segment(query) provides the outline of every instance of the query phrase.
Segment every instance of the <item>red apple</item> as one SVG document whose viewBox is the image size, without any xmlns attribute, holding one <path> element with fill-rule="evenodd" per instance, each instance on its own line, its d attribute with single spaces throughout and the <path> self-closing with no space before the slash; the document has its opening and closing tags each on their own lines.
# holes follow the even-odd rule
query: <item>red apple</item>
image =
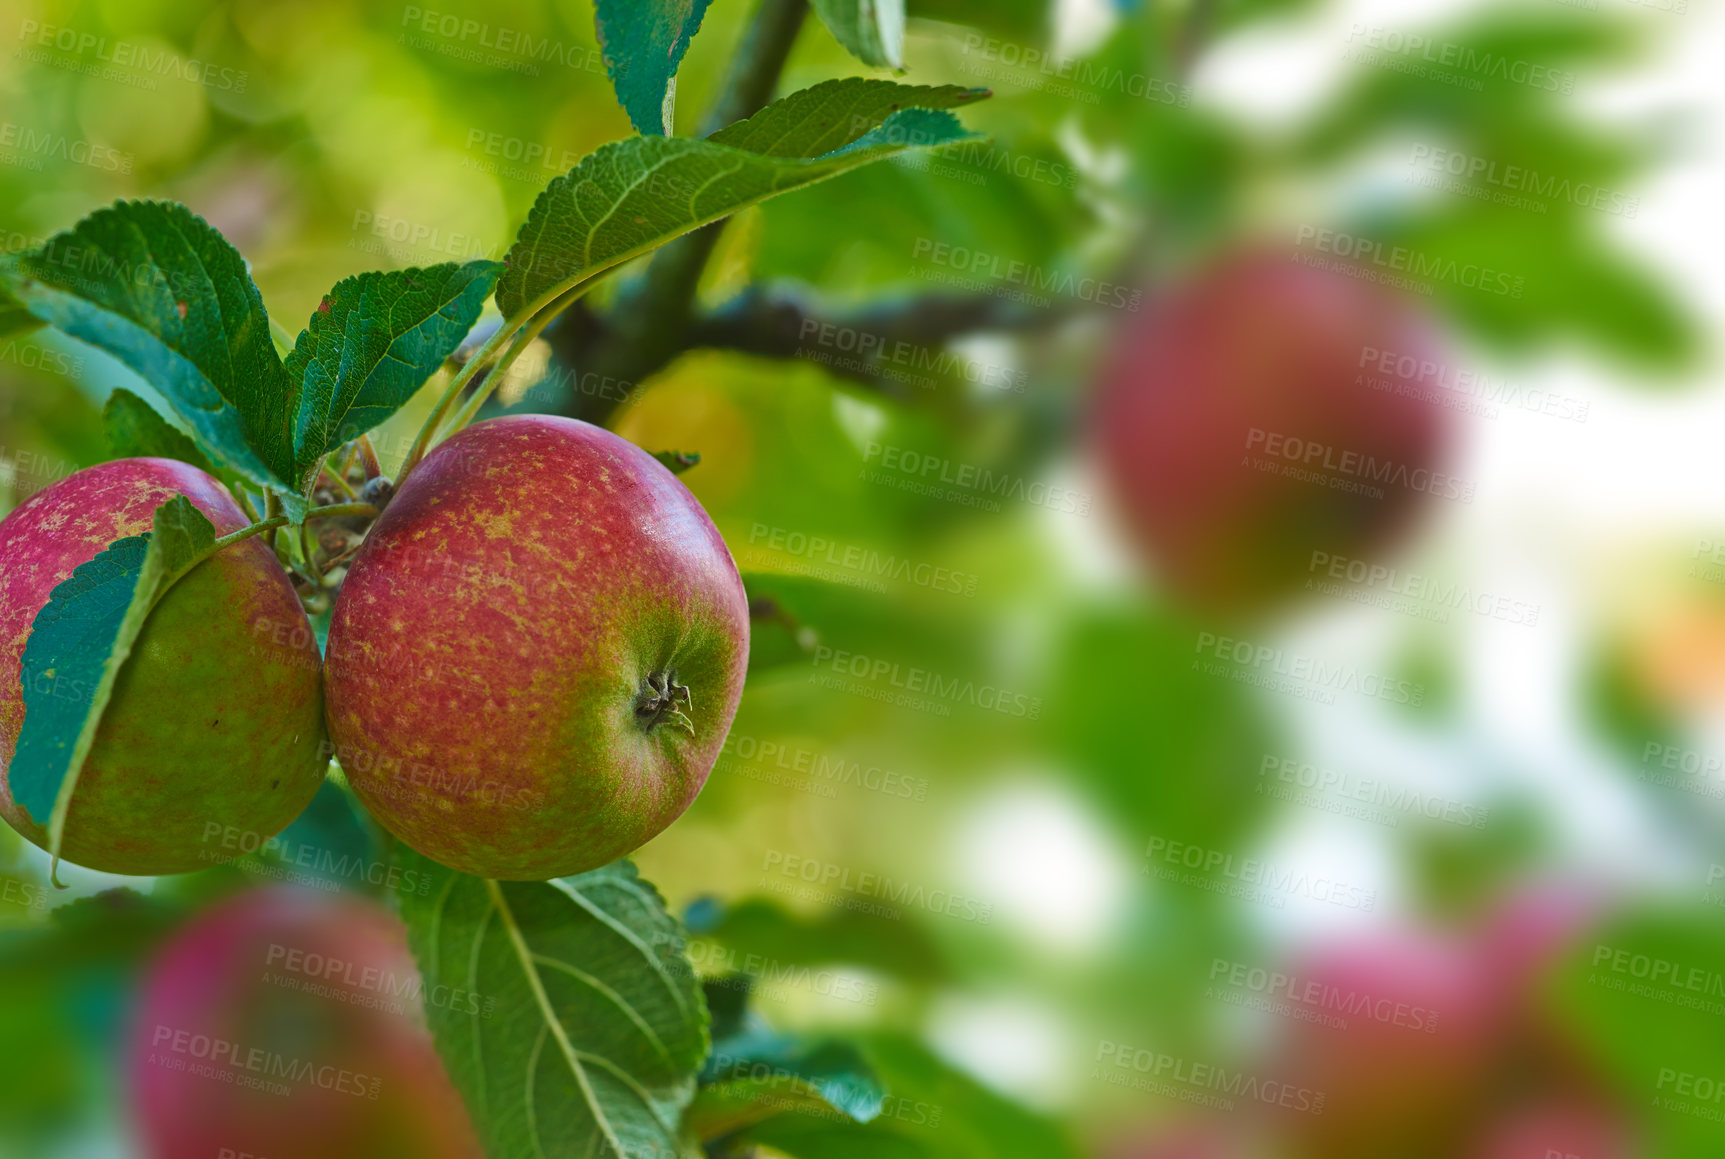
<svg viewBox="0 0 1725 1159">
<path fill-rule="evenodd" d="M 1472 1154 L 1478 1159 L 1634 1159 L 1642 1153 L 1628 1124 L 1617 1110 L 1578 1097 L 1546 1100 L 1510 1113 L 1489 1129 L 1484 1140 Z"/>
<path fill-rule="evenodd" d="M 1404 933 L 1326 947 L 1290 970 L 1291 1005 L 1325 1017 L 1295 1022 L 1279 1056 L 1278 1077 L 1325 1095 L 1322 1114 L 1288 1114 L 1285 1122 L 1297 1156 L 1330 1159 L 1375 1159 L 1380 1156 L 1449 1156 L 1491 1085 L 1502 1019 L 1493 983 L 1472 945 L 1432 935 Z"/>
<path fill-rule="evenodd" d="M 1251 1153 L 1251 1148 L 1222 1123 L 1193 1119 L 1162 1124 L 1121 1135 L 1103 1147 L 1101 1153 L 1104 1159 L 1238 1159 Z"/>
<path fill-rule="evenodd" d="M 1202 606 L 1249 610 L 1273 603 L 1323 576 L 1312 561 L 1370 559 L 1432 494 L 1463 493 L 1446 475 L 1433 479 L 1447 428 L 1441 406 L 1397 392 L 1403 387 L 1444 395 L 1442 357 L 1424 318 L 1390 289 L 1298 263 L 1281 253 L 1249 252 L 1230 257 L 1167 291 L 1143 316 L 1129 319 L 1101 371 L 1093 414 L 1104 474 L 1132 532 L 1146 548 L 1160 576 L 1181 599 Z"/>
<path fill-rule="evenodd" d="M 420 979 L 400 921 L 379 905 L 356 896 L 271 887 L 230 896 L 179 931 L 145 971 L 130 1030 L 128 1076 L 133 1114 L 145 1153 L 153 1159 L 249 1154 L 274 1159 L 482 1159 L 473 1131 L 424 1026 Z"/>
<path fill-rule="evenodd" d="M 481 422 L 445 441 L 411 473 L 372 530 L 345 578 L 328 637 L 327 711 L 337 756 L 365 807 L 390 831 L 420 853 L 464 872 L 496 879 L 540 880 L 594 869 L 632 851 L 678 818 L 700 790 L 722 746 L 741 694 L 748 649 L 748 607 L 740 577 L 719 533 L 687 488 L 649 454 L 601 428 L 557 416 L 522 415 Z"/>
<path fill-rule="evenodd" d="M 72 797 L 62 852 L 73 863 L 118 874 L 162 874 L 194 870 L 229 857 L 236 829 L 251 847 L 288 825 L 312 799 L 326 770 L 317 644 L 290 582 L 263 538 L 252 538 L 225 549 L 184 576 L 154 608 L 119 676 Z M 46 845 L 46 817 L 32 818 L 12 799 L 9 771 L 25 717 L 20 665 L 34 619 L 55 587 L 115 540 L 150 530 L 155 508 L 177 494 L 186 496 L 223 535 L 248 523 L 222 485 L 194 466 L 166 459 L 138 458 L 103 463 L 74 473 L 35 494 L 0 521 L 0 786 L 0 815 L 37 845 Z"/>
</svg>

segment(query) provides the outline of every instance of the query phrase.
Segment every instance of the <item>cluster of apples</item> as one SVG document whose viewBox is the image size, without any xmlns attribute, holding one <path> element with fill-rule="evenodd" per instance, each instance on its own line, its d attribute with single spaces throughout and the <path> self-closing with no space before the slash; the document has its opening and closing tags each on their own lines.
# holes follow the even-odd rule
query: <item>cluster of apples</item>
<svg viewBox="0 0 1725 1159">
<path fill-rule="evenodd" d="M 1125 1133 L 1103 1148 L 1108 1159 L 1232 1159 L 1265 1153 L 1299 1159 L 1630 1159 L 1645 1152 L 1636 1123 L 1604 1071 L 1571 1037 L 1545 1003 L 1550 972 L 1575 951 L 1603 913 L 1583 893 L 1537 886 L 1506 899 L 1477 927 L 1460 930 L 1413 929 L 1358 935 L 1309 950 L 1285 971 L 1301 998 L 1273 995 L 1292 1008 L 1334 998 L 1351 1012 L 1326 1019 L 1291 1019 L 1254 1069 L 1325 1095 L 1320 1113 L 1277 1108 L 1268 1114 L 1195 1116 Z"/>
<path fill-rule="evenodd" d="M 607 431 L 570 419 L 525 414 L 475 424 L 443 442 L 404 478 L 347 568 L 322 652 L 289 577 L 262 535 L 226 547 L 191 571 L 159 600 L 119 675 L 69 805 L 62 855 L 98 871 L 145 875 L 194 871 L 256 846 L 292 822 L 316 792 L 334 755 L 371 815 L 408 846 L 454 869 L 500 880 L 541 880 L 586 871 L 625 855 L 675 821 L 698 793 L 722 745 L 741 694 L 748 647 L 748 606 L 738 571 L 716 528 L 686 487 L 651 455 Z M 32 496 L 0 522 L 0 811 L 30 841 L 46 846 L 45 824 L 14 801 L 7 775 L 27 712 L 20 665 L 35 618 L 58 586 L 115 540 L 148 531 L 155 508 L 178 493 L 191 501 L 223 536 L 249 523 L 229 492 L 204 471 L 180 461 L 134 457 L 87 467 Z"/>
</svg>

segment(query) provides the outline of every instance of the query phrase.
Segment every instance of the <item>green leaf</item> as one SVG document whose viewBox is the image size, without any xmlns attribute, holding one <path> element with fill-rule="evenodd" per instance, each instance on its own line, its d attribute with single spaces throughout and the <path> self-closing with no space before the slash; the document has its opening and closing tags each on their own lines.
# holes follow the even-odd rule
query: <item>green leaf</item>
<svg viewBox="0 0 1725 1159">
<path fill-rule="evenodd" d="M 535 314 L 598 273 L 651 250 L 691 230 L 776 195 L 917 146 L 941 146 L 970 136 L 951 114 L 926 104 L 959 104 L 985 94 L 975 90 L 916 88 L 855 79 L 824 84 L 791 96 L 705 140 L 641 136 L 603 146 L 554 181 L 539 196 L 506 259 L 507 268 L 498 285 L 497 302 L 506 318 Z M 881 88 L 896 91 L 896 103 Z"/>
<path fill-rule="evenodd" d="M 1081 1152 L 1059 1124 L 1027 1110 L 946 1065 L 919 1043 L 894 1034 L 862 1035 L 860 1044 L 884 1082 L 887 1092 L 880 1115 L 867 1124 L 847 1123 L 832 1115 L 780 1114 L 744 1130 L 735 1138 L 738 1143 L 762 1143 L 800 1159 L 1004 1159 L 1076 1159 Z"/>
<path fill-rule="evenodd" d="M 824 82 L 777 100 L 749 118 L 729 125 L 710 136 L 708 141 L 771 157 L 807 158 L 825 155 L 851 145 L 901 112 L 919 109 L 948 109 L 974 103 L 991 95 L 988 89 L 959 86 L 908 86 L 885 80 L 848 78 Z M 909 140 L 910 144 L 937 145 L 976 136 L 968 133 L 945 140 Z"/>
<path fill-rule="evenodd" d="M 812 1039 L 777 1033 L 755 1024 L 716 1042 L 701 1075 L 702 1088 L 684 1120 L 703 1142 L 720 1138 L 777 1115 L 798 1112 L 828 1116 L 837 1114 L 860 1124 L 879 1116 L 886 1093 L 870 1064 L 854 1045 L 835 1039 Z"/>
<path fill-rule="evenodd" d="M 652 452 L 653 457 L 675 474 L 681 474 L 699 464 L 701 457 L 698 453 L 674 451 Z"/>
<path fill-rule="evenodd" d="M 32 314 L 0 285 L 0 338 L 28 332 L 41 326 L 42 322 Z"/>
<path fill-rule="evenodd" d="M 476 260 L 464 264 L 446 263 L 423 269 L 365 273 L 340 281 L 320 303 L 286 361 L 287 377 L 297 385 L 292 447 L 293 479 L 302 490 L 322 456 L 382 423 L 411 398 L 468 334 L 503 268 L 499 262 Z"/>
<path fill-rule="evenodd" d="M 672 1159 L 689 1153 L 679 1124 L 708 1048 L 707 1009 L 684 951 L 684 936 L 655 891 L 626 860 L 583 875 L 544 882 L 495 882 L 460 874 L 404 849 L 405 864 L 432 877 L 429 893 L 399 898 L 428 994 L 439 986 L 478 997 L 473 1013 L 462 1003 L 430 1004 L 427 1014 L 440 1053 L 475 1122 L 489 1159 L 514 1159 L 569 1154 L 616 1159 Z"/>
<path fill-rule="evenodd" d="M 850 53 L 870 66 L 902 69 L 905 26 L 904 0 L 813 0 L 813 9 L 832 34 Z"/>
<path fill-rule="evenodd" d="M 1720 1128 L 1708 1112 L 1716 1104 L 1695 1095 L 1695 1075 L 1716 1079 L 1725 1069 L 1725 1042 L 1712 1029 L 1722 1009 L 1719 997 L 1725 974 L 1725 930 L 1721 930 L 1716 908 L 1675 903 L 1624 911 L 1572 941 L 1568 954 L 1541 978 L 1539 992 L 1547 1008 L 1540 1013 L 1566 1028 L 1576 1062 L 1604 1079 L 1623 1099 L 1650 1109 L 1641 1119 L 1647 1137 L 1645 1153 L 1673 1159 L 1708 1159 L 1719 1154 Z"/>
<path fill-rule="evenodd" d="M 462 342 L 502 270 L 498 263 L 482 261 L 359 275 L 339 283 L 322 302 L 285 363 L 277 352 L 269 317 L 239 253 L 216 230 L 183 206 L 164 202 L 121 202 L 96 212 L 38 249 L 0 263 L 0 294 L 9 294 L 35 317 L 114 355 L 156 388 L 186 424 L 207 461 L 280 494 L 290 519 L 303 518 L 305 492 L 318 463 L 330 450 L 378 424 L 400 407 Z"/>
<path fill-rule="evenodd" d="M 0 287 L 38 318 L 117 357 L 162 393 L 190 428 L 201 450 L 254 483 L 293 492 L 287 377 L 271 343 L 268 314 L 239 254 L 217 231 L 181 204 L 134 201 L 103 208 L 38 248 L 0 263 Z"/>
<path fill-rule="evenodd" d="M 49 851 L 57 860 L 70 800 L 117 677 L 158 597 L 213 550 L 216 535 L 208 519 L 181 495 L 156 508 L 152 532 L 117 540 L 54 589 L 47 604 L 35 616 L 20 668 L 26 715 L 8 777 L 13 797 L 33 819 L 48 818 Z"/>
<path fill-rule="evenodd" d="M 117 457 L 154 457 L 176 459 L 193 465 L 206 472 L 212 472 L 214 468 L 192 440 L 161 417 L 153 407 L 139 396 L 123 388 L 115 388 L 104 406 L 102 414 L 104 430 L 110 448 Z"/>
<path fill-rule="evenodd" d="M 738 954 L 791 966 L 823 967 L 838 964 L 857 966 L 920 984 L 934 985 L 950 980 L 951 970 L 935 940 L 920 926 L 861 911 L 834 909 L 796 915 L 769 898 L 752 897 L 717 912 L 709 928 L 693 931 L 700 937 L 708 937 Z"/>
<path fill-rule="evenodd" d="M 667 135 L 672 133 L 676 74 L 693 36 L 702 22 L 710 0 L 595 0 L 595 11 L 598 37 L 607 69 L 619 100 L 636 129 L 644 135 Z"/>
</svg>

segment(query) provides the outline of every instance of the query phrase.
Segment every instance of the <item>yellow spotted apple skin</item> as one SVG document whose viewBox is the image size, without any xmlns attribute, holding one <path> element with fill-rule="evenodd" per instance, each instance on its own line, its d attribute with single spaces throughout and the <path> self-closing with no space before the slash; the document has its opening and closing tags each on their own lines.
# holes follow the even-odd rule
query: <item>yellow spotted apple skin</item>
<svg viewBox="0 0 1725 1159">
<path fill-rule="evenodd" d="M 555 416 L 521 415 L 479 423 L 446 440 L 407 477 L 352 563 L 336 605 L 327 646 L 326 708 L 336 755 L 361 801 L 381 824 L 413 849 L 454 869 L 498 880 L 542 880 L 583 872 L 627 855 L 681 815 L 699 792 L 723 744 L 741 695 L 748 651 L 749 609 L 737 568 L 716 528 L 686 487 L 651 455 L 604 429 Z"/>
<path fill-rule="evenodd" d="M 71 799 L 61 855 L 75 864 L 117 874 L 154 875 L 193 871 L 228 858 L 285 828 L 312 799 L 328 765 L 317 646 L 293 586 L 262 537 L 255 537 L 227 547 L 180 579 L 153 609 L 120 673 Z M 223 536 L 249 522 L 217 479 L 174 459 L 135 458 L 108 462 L 76 472 L 32 496 L 0 521 L 0 814 L 27 839 L 46 848 L 46 818 L 33 818 L 12 799 L 10 767 L 25 719 L 21 662 L 35 617 L 58 585 L 115 540 L 149 531 L 156 506 L 184 494 Z"/>
</svg>

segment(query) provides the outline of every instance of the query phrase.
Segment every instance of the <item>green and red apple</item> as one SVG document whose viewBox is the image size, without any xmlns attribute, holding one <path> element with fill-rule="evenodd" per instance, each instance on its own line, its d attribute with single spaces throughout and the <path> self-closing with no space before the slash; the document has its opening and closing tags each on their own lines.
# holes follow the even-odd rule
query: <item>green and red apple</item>
<svg viewBox="0 0 1725 1159">
<path fill-rule="evenodd" d="M 260 841 L 287 826 L 311 800 L 326 771 L 318 652 L 309 624 L 287 576 L 262 538 L 250 538 L 224 549 L 183 576 L 153 608 L 117 680 L 71 798 L 61 854 L 72 863 L 113 873 L 148 875 L 192 871 L 224 859 L 234 844 L 210 839 L 236 831 Z M 108 462 L 76 472 L 30 497 L 0 523 L 0 814 L 27 839 L 46 848 L 46 817 L 32 817 L 12 798 L 10 768 L 27 713 L 20 667 L 33 622 L 57 585 L 116 540 L 149 531 L 156 507 L 182 494 L 224 535 L 249 523 L 220 482 L 191 465 L 168 459 L 136 458 Z"/>
<path fill-rule="evenodd" d="M 748 651 L 748 605 L 737 569 L 717 529 L 685 486 L 647 452 L 599 427 L 555 416 L 521 415 L 479 423 L 446 440 L 407 475 L 347 573 L 327 639 L 326 705 L 331 737 L 348 781 L 374 818 L 415 850 L 457 870 L 499 880 L 542 880 L 594 869 L 634 850 L 679 817 L 700 791 L 722 745 L 740 699 Z"/>
</svg>

